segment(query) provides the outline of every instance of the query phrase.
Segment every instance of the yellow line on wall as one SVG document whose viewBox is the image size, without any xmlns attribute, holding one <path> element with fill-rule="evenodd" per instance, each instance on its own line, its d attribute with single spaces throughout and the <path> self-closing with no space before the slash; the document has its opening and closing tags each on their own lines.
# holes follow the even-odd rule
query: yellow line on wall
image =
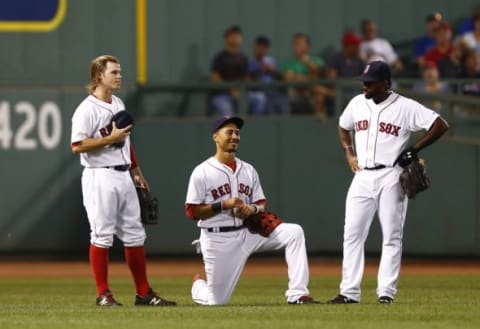
<svg viewBox="0 0 480 329">
<path fill-rule="evenodd" d="M 146 14 L 147 0 L 136 0 L 136 35 L 137 57 L 137 82 L 140 84 L 145 84 L 147 81 L 147 39 L 147 19 Z"/>
<path fill-rule="evenodd" d="M 33 21 L 29 22 L 19 21 L 0 21 L 0 31 L 13 32 L 49 32 L 54 30 L 58 28 L 63 21 L 65 17 L 67 8 L 67 0 L 58 0 L 58 7 L 54 17 L 49 21 Z"/>
</svg>

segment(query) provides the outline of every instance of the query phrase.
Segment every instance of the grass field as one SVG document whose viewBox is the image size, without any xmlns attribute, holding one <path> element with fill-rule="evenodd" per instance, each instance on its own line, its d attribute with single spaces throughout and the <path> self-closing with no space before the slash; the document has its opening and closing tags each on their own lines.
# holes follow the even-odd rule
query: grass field
<svg viewBox="0 0 480 329">
<path fill-rule="evenodd" d="M 178 301 L 179 306 L 168 308 L 141 308 L 133 306 L 132 283 L 128 278 L 112 278 L 111 284 L 118 300 L 124 303 L 124 307 L 115 309 L 100 309 L 94 305 L 94 291 L 91 279 L 34 279 L 0 279 L 0 328 L 49 328 L 113 328 L 117 329 L 136 328 L 285 328 L 403 328 L 480 328 L 480 277 L 473 275 L 406 275 L 402 276 L 397 299 L 393 305 L 380 305 L 375 302 L 375 278 L 370 275 L 364 281 L 362 303 L 357 305 L 285 305 L 283 294 L 287 279 L 279 277 L 242 277 L 229 305 L 220 307 L 205 307 L 194 305 L 190 298 L 190 281 L 189 277 L 173 278 L 152 278 L 161 295 Z M 312 277 L 310 287 L 313 295 L 323 302 L 337 294 L 338 276 Z"/>
</svg>

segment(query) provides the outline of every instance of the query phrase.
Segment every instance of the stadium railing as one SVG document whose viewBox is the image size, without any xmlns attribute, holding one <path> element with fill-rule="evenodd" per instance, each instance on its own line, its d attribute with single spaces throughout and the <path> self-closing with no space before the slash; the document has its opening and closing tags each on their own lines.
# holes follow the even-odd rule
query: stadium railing
<svg viewBox="0 0 480 329">
<path fill-rule="evenodd" d="M 213 92 L 224 91 L 234 88 L 239 88 L 241 96 L 238 101 L 238 115 L 248 115 L 248 110 L 246 94 L 248 90 L 283 89 L 320 85 L 329 86 L 335 90 L 335 96 L 332 105 L 332 114 L 329 120 L 334 121 L 342 111 L 351 97 L 361 91 L 361 83 L 354 80 L 335 79 L 337 80 L 322 79 L 297 82 L 275 82 L 266 84 L 257 82 L 227 82 L 223 83 L 203 82 L 168 82 L 142 85 L 138 86 L 128 99 L 129 105 L 137 110 L 138 115 L 145 118 L 160 117 L 186 117 L 215 115 L 210 105 L 210 96 Z M 412 86 L 422 80 L 416 79 L 393 79 L 393 89 L 403 95 L 414 99 L 438 111 L 449 123 L 451 127 L 449 134 L 466 141 L 480 142 L 480 97 L 463 95 L 462 88 L 465 84 L 480 83 L 480 80 L 464 79 L 456 79 L 442 80 L 450 85 L 452 93 L 432 93 L 413 91 Z M 163 103 L 167 103 L 168 111 L 152 110 L 152 103 L 145 102 L 146 98 L 157 96 L 163 97 Z M 193 95 L 202 96 L 192 101 Z M 198 109 L 192 111 L 193 106 Z M 162 102 L 153 102 L 158 105 Z"/>
</svg>

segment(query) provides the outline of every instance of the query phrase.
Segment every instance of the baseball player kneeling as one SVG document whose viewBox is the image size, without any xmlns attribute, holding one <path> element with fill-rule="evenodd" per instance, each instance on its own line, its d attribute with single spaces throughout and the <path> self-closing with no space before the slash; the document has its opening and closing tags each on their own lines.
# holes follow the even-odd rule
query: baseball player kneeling
<svg viewBox="0 0 480 329">
<path fill-rule="evenodd" d="M 228 302 L 248 258 L 254 252 L 285 248 L 285 255 L 288 268 L 289 282 L 286 297 L 288 304 L 314 304 L 318 302 L 309 296 L 308 286 L 309 276 L 308 263 L 303 229 L 297 224 L 284 223 L 277 217 L 265 211 L 266 201 L 257 172 L 253 166 L 237 158 L 236 154 L 240 140 L 240 130 L 245 122 L 239 117 L 222 117 L 215 122 L 212 129 L 213 140 L 216 145 L 216 154 L 197 166 L 191 175 L 186 200 L 186 212 L 188 217 L 198 222 L 201 232 L 199 241 L 205 267 L 206 281 L 199 274 L 195 275 L 191 292 L 194 302 L 204 305 L 220 305 Z"/>
<path fill-rule="evenodd" d="M 90 71 L 89 95 L 76 109 L 72 119 L 71 145 L 73 153 L 80 154 L 80 162 L 83 167 L 82 180 L 83 201 L 87 214 L 91 230 L 90 261 L 97 287 L 96 305 L 101 306 L 121 306 L 114 298 L 108 283 L 108 267 L 109 251 L 115 234 L 125 245 L 125 257 L 134 279 L 136 288 L 135 305 L 165 306 L 176 304 L 158 296 L 151 288 L 147 279 L 144 245 L 146 234 L 140 218 L 140 207 L 135 185 L 148 189 L 148 185 L 137 163 L 135 153 L 130 142 L 130 132 L 133 127 L 133 121 L 129 124 L 130 117 L 126 112 L 122 100 L 113 94 L 121 85 L 121 69 L 119 60 L 113 56 L 105 55 L 92 60 Z"/>
</svg>

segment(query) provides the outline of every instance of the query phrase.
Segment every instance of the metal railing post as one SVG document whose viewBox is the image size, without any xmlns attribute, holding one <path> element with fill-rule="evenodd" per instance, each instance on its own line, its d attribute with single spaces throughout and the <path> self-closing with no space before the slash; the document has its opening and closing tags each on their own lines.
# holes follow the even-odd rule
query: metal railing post
<svg viewBox="0 0 480 329">
<path fill-rule="evenodd" d="M 338 83 L 335 87 L 335 114 L 338 116 L 342 114 L 343 108 L 344 91 L 345 85 L 341 83 Z"/>
<path fill-rule="evenodd" d="M 242 116 L 246 116 L 248 113 L 248 95 L 246 85 L 243 83 L 239 85 L 240 95 L 238 102 L 238 113 Z"/>
</svg>

